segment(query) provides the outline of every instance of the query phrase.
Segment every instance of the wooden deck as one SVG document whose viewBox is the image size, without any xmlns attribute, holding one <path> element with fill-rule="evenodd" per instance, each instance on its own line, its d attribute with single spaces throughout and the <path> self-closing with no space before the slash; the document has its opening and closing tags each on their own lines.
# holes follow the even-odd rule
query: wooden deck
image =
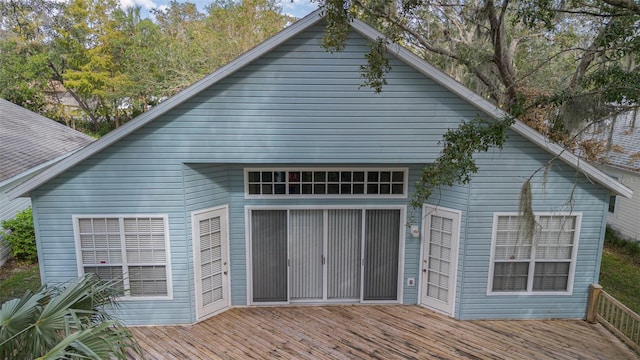
<svg viewBox="0 0 640 360">
<path fill-rule="evenodd" d="M 366 358 L 391 359 L 639 359 L 640 357 L 601 326 L 583 321 L 550 320 L 540 321 L 457 321 L 418 306 L 393 305 L 389 306 L 328 306 L 235 308 L 197 324 L 185 326 L 143 327 L 130 328 L 146 353 L 146 359 L 261 359 L 272 358 L 295 359 L 347 359 Z"/>
</svg>

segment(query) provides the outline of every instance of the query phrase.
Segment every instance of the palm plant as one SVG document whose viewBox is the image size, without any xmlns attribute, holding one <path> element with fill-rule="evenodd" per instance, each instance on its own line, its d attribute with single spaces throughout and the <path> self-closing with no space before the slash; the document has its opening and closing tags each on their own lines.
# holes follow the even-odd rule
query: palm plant
<svg viewBox="0 0 640 360">
<path fill-rule="evenodd" d="M 114 300 L 120 290 L 112 282 L 100 280 L 96 275 L 89 273 L 65 287 L 43 286 L 36 293 L 28 292 L 21 298 L 10 300 L 2 304 L 0 311 L 0 359 L 126 359 L 129 348 L 139 355 L 143 353 L 128 329 L 123 326 L 119 321 L 112 319 L 107 310 L 115 305 Z"/>
</svg>

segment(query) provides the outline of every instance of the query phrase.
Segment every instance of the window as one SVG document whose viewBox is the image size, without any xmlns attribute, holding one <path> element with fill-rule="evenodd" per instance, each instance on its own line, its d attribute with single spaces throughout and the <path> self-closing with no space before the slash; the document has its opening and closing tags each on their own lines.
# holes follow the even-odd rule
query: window
<svg viewBox="0 0 640 360">
<path fill-rule="evenodd" d="M 617 196 L 615 195 L 611 195 L 609 199 L 608 212 L 613 214 L 615 211 L 616 202 Z"/>
<path fill-rule="evenodd" d="M 245 169 L 245 191 L 248 197 L 257 196 L 279 197 L 302 196 L 335 197 L 356 196 L 399 197 L 406 197 L 407 169 L 373 169 L 299 168 L 297 169 Z"/>
<path fill-rule="evenodd" d="M 168 220 L 166 216 L 130 217 L 108 216 L 110 217 L 74 217 L 79 274 L 91 272 L 106 280 L 119 279 L 125 298 L 144 298 L 171 297 L 169 264 L 168 239 Z"/>
<path fill-rule="evenodd" d="M 570 293 L 573 280 L 573 274 L 577 249 L 578 230 L 580 226 L 580 215 L 570 214 L 555 214 L 551 215 L 535 215 L 536 225 L 532 236 L 527 237 L 522 230 L 519 215 L 495 215 L 494 219 L 492 263 L 489 284 L 489 293 L 495 294 L 512 293 Z"/>
</svg>

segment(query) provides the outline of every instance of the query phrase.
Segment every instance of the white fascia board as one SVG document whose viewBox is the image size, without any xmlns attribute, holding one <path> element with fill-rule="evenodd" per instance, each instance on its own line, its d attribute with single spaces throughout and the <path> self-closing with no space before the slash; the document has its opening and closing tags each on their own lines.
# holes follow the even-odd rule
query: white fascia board
<svg viewBox="0 0 640 360">
<path fill-rule="evenodd" d="M 90 144 L 78 152 L 7 192 L 7 196 L 11 199 L 27 195 L 31 191 L 76 165 L 85 159 L 103 150 L 162 115 L 209 87 L 218 82 L 292 38 L 323 19 L 320 15 L 321 10 L 317 10 L 281 31 L 272 37 L 241 55 L 234 60 L 148 111 L 144 113 L 117 129 L 112 131 L 100 139 Z"/>
<path fill-rule="evenodd" d="M 444 87 L 467 101 L 479 110 L 496 119 L 504 119 L 508 114 L 476 93 L 461 84 L 451 77 L 419 57 L 409 50 L 394 43 L 387 43 L 387 51 Z M 517 119 L 511 127 L 512 130 L 539 146 L 583 173 L 587 178 L 604 186 L 611 191 L 628 198 L 632 197 L 633 191 L 590 164 L 559 145 L 551 142 L 544 136 Z M 373 41 L 379 38 L 384 38 L 383 34 L 359 20 L 354 20 L 352 24 L 354 30 Z"/>
</svg>

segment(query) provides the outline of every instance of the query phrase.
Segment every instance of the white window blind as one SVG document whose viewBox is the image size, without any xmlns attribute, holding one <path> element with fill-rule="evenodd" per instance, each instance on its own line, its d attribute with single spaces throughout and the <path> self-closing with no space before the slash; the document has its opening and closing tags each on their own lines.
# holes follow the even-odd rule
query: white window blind
<svg viewBox="0 0 640 360">
<path fill-rule="evenodd" d="M 125 297 L 164 297 L 169 296 L 168 250 L 168 239 L 166 226 L 167 220 L 165 216 L 151 216 L 147 217 L 76 217 L 76 236 L 78 243 L 80 267 L 83 273 L 91 272 L 96 274 L 104 280 L 119 280 Z"/>
<path fill-rule="evenodd" d="M 557 215 L 535 215 L 535 229 L 532 236 L 526 236 L 527 232 L 523 231 L 522 224 L 518 215 L 496 215 L 494 229 L 492 267 L 490 293 L 497 293 L 567 292 L 571 291 L 570 286 L 572 282 L 576 250 L 580 216 L 575 214 Z"/>
</svg>

